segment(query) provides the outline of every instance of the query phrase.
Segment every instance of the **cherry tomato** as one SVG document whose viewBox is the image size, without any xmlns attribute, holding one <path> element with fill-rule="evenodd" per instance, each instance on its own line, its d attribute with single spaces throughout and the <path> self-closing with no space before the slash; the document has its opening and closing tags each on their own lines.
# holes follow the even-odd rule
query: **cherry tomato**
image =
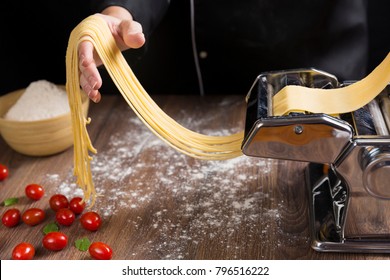
<svg viewBox="0 0 390 280">
<path fill-rule="evenodd" d="M 75 197 L 70 200 L 69 207 L 75 214 L 79 214 L 83 212 L 85 208 L 85 203 L 82 199 L 81 197 Z"/>
<path fill-rule="evenodd" d="M 35 254 L 35 249 L 33 245 L 29 243 L 25 242 L 22 242 L 15 246 L 12 253 L 12 259 L 15 260 L 32 260 Z"/>
<path fill-rule="evenodd" d="M 63 209 L 59 209 L 56 213 L 56 218 L 57 222 L 61 225 L 68 226 L 72 225 L 75 219 L 75 215 L 73 211 L 67 208 L 61 208 Z"/>
<path fill-rule="evenodd" d="M 90 254 L 94 259 L 101 260 L 110 260 L 112 257 L 113 252 L 110 246 L 102 242 L 93 242 L 88 249 Z"/>
<path fill-rule="evenodd" d="M 101 223 L 101 219 L 99 214 L 95 212 L 91 211 L 92 212 L 87 212 L 83 214 L 80 218 L 81 225 L 86 229 L 91 231 L 95 231 L 100 227 Z"/>
<path fill-rule="evenodd" d="M 37 184 L 30 184 L 25 187 L 25 193 L 27 197 L 33 200 L 38 200 L 42 198 L 44 194 L 44 190 L 43 187 Z"/>
<path fill-rule="evenodd" d="M 22 219 L 25 224 L 32 226 L 34 226 L 42 222 L 45 218 L 45 213 L 42 209 L 36 208 L 28 208 L 22 215 Z"/>
<path fill-rule="evenodd" d="M 5 165 L 1 164 L 0 165 L 0 181 L 1 181 L 5 180 L 8 176 L 9 175 L 9 171 L 7 167 Z"/>
<path fill-rule="evenodd" d="M 68 242 L 68 238 L 64 233 L 58 232 L 50 232 L 44 236 L 42 242 L 44 247 L 49 250 L 53 251 L 57 251 L 61 250 L 65 248 Z"/>
<path fill-rule="evenodd" d="M 17 225 L 20 221 L 21 215 L 19 210 L 15 208 L 13 208 L 8 210 L 3 214 L 2 218 L 2 222 L 5 226 L 9 227 L 13 227 Z"/>
<path fill-rule="evenodd" d="M 49 202 L 51 209 L 55 211 L 56 212 L 60 209 L 64 208 L 68 208 L 69 204 L 68 200 L 65 195 L 59 194 L 55 194 L 50 198 Z"/>
</svg>

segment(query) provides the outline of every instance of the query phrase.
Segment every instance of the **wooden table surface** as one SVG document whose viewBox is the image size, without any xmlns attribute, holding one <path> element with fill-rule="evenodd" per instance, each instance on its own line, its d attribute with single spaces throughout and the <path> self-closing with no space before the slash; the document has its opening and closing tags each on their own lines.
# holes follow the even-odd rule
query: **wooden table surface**
<svg viewBox="0 0 390 280">
<path fill-rule="evenodd" d="M 92 210 L 99 212 L 103 219 L 102 227 L 96 232 L 89 232 L 82 228 L 78 220 L 70 227 L 61 226 L 61 230 L 69 236 L 69 244 L 63 251 L 50 252 L 41 246 L 43 226 L 54 221 L 54 212 L 47 207 L 50 196 L 59 192 L 70 198 L 83 193 L 75 186 L 72 174 L 73 162 L 73 148 L 59 154 L 47 157 L 28 157 L 15 152 L 0 138 L 0 162 L 10 168 L 10 177 L 0 184 L 0 201 L 10 197 L 19 197 L 19 202 L 14 206 L 22 211 L 31 207 L 39 207 L 46 211 L 46 219 L 42 224 L 32 227 L 21 223 L 13 228 L 0 227 L 0 259 L 10 259 L 13 247 L 20 242 L 29 242 L 36 246 L 36 259 L 90 259 L 88 253 L 79 251 L 72 245 L 76 239 L 87 237 L 92 241 L 101 241 L 110 245 L 114 252 L 113 259 L 345 259 L 390 259 L 388 254 L 319 253 L 310 248 L 308 202 L 304 180 L 305 163 L 256 158 L 241 157 L 226 161 L 204 161 L 191 158 L 177 152 L 154 135 L 141 123 L 122 98 L 118 96 L 104 96 L 100 104 L 91 104 L 89 114 L 93 121 L 88 127 L 92 141 L 98 152 L 94 157 L 92 169 L 95 184 L 99 196 Z M 242 96 L 217 96 L 205 98 L 182 96 L 155 96 L 155 101 L 171 116 L 186 127 L 207 134 L 228 134 L 242 130 L 245 117 L 245 104 Z M 24 187 L 31 183 L 41 184 L 47 190 L 41 201 L 31 202 L 24 195 Z M 8 208 L 1 206 L 1 214 Z"/>
</svg>

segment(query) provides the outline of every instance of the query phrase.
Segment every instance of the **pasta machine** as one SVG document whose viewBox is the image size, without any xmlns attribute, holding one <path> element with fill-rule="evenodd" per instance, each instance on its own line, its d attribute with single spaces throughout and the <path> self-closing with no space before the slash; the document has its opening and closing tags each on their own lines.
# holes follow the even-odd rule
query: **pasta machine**
<svg viewBox="0 0 390 280">
<path fill-rule="evenodd" d="M 365 252 L 390 253 L 390 97 L 390 86 L 386 87 L 373 101 L 356 111 L 335 116 L 330 115 L 297 112 L 284 116 L 274 116 L 272 108 L 273 96 L 286 85 L 298 85 L 308 87 L 331 89 L 345 86 L 353 82 L 339 82 L 336 77 L 328 73 L 314 69 L 299 69 L 295 70 L 263 73 L 257 77 L 247 96 L 247 108 L 244 140 L 242 146 L 243 153 L 249 156 L 308 162 L 305 172 L 310 214 L 310 229 L 313 249 L 323 252 Z"/>
</svg>

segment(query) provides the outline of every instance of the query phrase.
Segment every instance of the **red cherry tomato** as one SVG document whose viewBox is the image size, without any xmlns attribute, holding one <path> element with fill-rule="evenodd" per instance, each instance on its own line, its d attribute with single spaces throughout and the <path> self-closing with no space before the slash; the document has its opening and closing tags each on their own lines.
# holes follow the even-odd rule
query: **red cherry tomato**
<svg viewBox="0 0 390 280">
<path fill-rule="evenodd" d="M 70 209 L 66 208 L 61 208 L 63 209 L 59 209 L 56 213 L 56 218 L 57 222 L 61 225 L 68 226 L 72 225 L 75 219 L 75 214 Z"/>
<path fill-rule="evenodd" d="M 2 222 L 5 226 L 9 227 L 13 227 L 17 225 L 20 221 L 21 215 L 19 210 L 15 208 L 13 208 L 8 210 L 3 214 L 2 218 Z"/>
<path fill-rule="evenodd" d="M 102 242 L 93 242 L 88 249 L 90 254 L 94 259 L 101 260 L 110 260 L 112 257 L 113 252 L 111 248 L 106 244 Z"/>
<path fill-rule="evenodd" d="M 22 215 L 22 219 L 25 224 L 32 226 L 34 226 L 42 222 L 45 218 L 45 213 L 42 209 L 36 208 L 31 208 L 24 211 L 24 213 Z"/>
<path fill-rule="evenodd" d="M 92 212 L 87 212 L 83 214 L 80 218 L 81 225 L 86 229 L 90 231 L 95 231 L 100 227 L 101 223 L 101 219 L 99 214 L 95 212 L 91 211 Z"/>
<path fill-rule="evenodd" d="M 25 187 L 25 193 L 27 197 L 33 200 L 38 200 L 42 198 L 44 194 L 44 190 L 43 187 L 37 184 L 30 184 Z"/>
<path fill-rule="evenodd" d="M 75 214 L 79 214 L 83 212 L 85 208 L 85 203 L 82 199 L 81 197 L 75 197 L 71 199 L 69 203 L 69 207 Z"/>
<path fill-rule="evenodd" d="M 35 248 L 30 243 L 24 242 L 15 246 L 12 253 L 12 259 L 15 260 L 32 260 L 35 254 Z"/>
<path fill-rule="evenodd" d="M 65 195 L 60 194 L 56 194 L 52 196 L 49 201 L 49 204 L 52 210 L 53 210 L 56 212 L 60 209 L 64 208 L 68 208 L 69 204 L 68 200 Z"/>
<path fill-rule="evenodd" d="M 0 181 L 1 181 L 5 180 L 8 176 L 9 175 L 9 171 L 7 167 L 5 165 L 1 164 L 0 165 Z"/>
<path fill-rule="evenodd" d="M 49 250 L 53 251 L 57 251 L 61 250 L 65 248 L 68 242 L 68 238 L 64 233 L 58 232 L 50 232 L 44 236 L 42 242 L 44 247 Z"/>
</svg>

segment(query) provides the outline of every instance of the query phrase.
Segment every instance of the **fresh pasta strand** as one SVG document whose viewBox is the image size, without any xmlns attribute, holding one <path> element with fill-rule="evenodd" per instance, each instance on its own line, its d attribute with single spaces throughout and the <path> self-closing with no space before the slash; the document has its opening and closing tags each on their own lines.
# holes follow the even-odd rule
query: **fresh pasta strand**
<svg viewBox="0 0 390 280">
<path fill-rule="evenodd" d="M 95 201 L 96 195 L 91 173 L 90 162 L 92 158 L 89 153 L 97 153 L 91 142 L 86 126 L 91 121 L 83 116 L 81 109 L 81 101 L 78 65 L 78 46 L 80 42 L 87 40 L 92 43 L 115 84 L 128 104 L 149 129 L 168 144 L 182 153 L 192 157 L 210 160 L 223 160 L 237 157 L 242 155 L 241 146 L 244 136 L 244 132 L 226 136 L 208 136 L 187 129 L 165 114 L 146 92 L 127 63 L 121 52 L 117 47 L 114 39 L 105 21 L 97 14 L 84 19 L 72 32 L 69 39 L 66 57 L 66 71 L 67 79 L 66 88 L 68 96 L 72 119 L 74 143 L 74 174 L 77 179 L 77 184 L 84 190 L 84 199 L 88 200 L 92 197 L 92 206 Z"/>
</svg>

